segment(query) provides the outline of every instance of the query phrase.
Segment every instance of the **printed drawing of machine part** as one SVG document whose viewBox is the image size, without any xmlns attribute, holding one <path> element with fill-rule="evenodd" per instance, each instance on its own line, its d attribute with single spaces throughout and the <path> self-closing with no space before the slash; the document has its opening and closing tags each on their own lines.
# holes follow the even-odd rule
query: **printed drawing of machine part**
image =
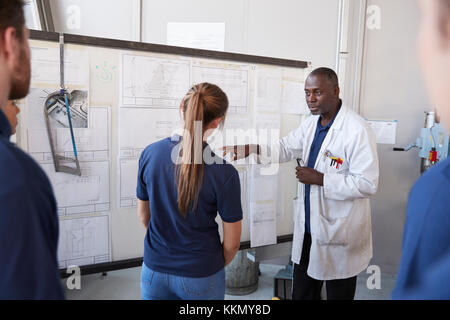
<svg viewBox="0 0 450 320">
<path fill-rule="evenodd" d="M 440 123 L 436 122 L 436 117 L 435 112 L 425 112 L 426 115 L 424 128 L 421 129 L 421 133 L 419 138 L 417 138 L 416 142 L 411 144 L 404 148 L 394 148 L 394 151 L 408 151 L 414 148 L 419 148 L 419 156 L 421 159 L 421 173 L 422 173 L 438 162 L 443 160 L 449 156 L 450 147 L 449 144 L 449 133 Z"/>
<path fill-rule="evenodd" d="M 88 112 L 87 107 L 87 91 L 75 90 L 71 92 L 66 90 L 67 99 L 70 113 L 70 119 L 74 128 L 87 128 L 87 124 L 88 120 L 87 116 Z M 53 92 L 47 96 L 46 101 L 47 112 L 51 120 L 54 120 L 61 128 L 70 128 L 68 113 L 64 96 L 62 96 L 60 92 Z"/>
<path fill-rule="evenodd" d="M 74 113 L 73 117 L 71 112 L 74 108 L 70 108 L 69 100 L 74 98 L 70 97 L 64 85 L 64 35 L 60 33 L 60 90 L 56 92 L 49 94 L 44 103 L 44 113 L 51 150 L 56 173 L 57 172 L 62 172 L 79 176 L 81 176 L 81 171 L 76 146 L 73 130 L 72 120 L 80 117 L 79 113 Z M 55 116 L 56 114 L 55 120 L 64 127 L 68 127 L 70 131 L 73 149 L 74 158 L 65 157 L 56 153 L 56 148 L 53 140 L 51 123 L 50 119 L 50 115 Z"/>
</svg>

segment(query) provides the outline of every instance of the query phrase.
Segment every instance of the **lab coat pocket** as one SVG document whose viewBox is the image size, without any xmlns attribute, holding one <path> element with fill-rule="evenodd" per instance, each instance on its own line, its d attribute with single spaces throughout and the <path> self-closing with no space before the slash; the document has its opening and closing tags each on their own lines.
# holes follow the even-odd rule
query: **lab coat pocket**
<svg viewBox="0 0 450 320">
<path fill-rule="evenodd" d="M 344 246 L 348 244 L 348 225 L 346 216 L 345 218 L 328 219 L 321 215 L 319 215 L 318 223 L 319 227 L 317 238 L 319 245 L 327 245 Z"/>
<path fill-rule="evenodd" d="M 346 162 L 343 158 L 335 157 L 338 159 L 326 158 L 324 165 L 324 173 L 340 174 L 344 174 L 348 171 L 347 160 Z"/>
</svg>

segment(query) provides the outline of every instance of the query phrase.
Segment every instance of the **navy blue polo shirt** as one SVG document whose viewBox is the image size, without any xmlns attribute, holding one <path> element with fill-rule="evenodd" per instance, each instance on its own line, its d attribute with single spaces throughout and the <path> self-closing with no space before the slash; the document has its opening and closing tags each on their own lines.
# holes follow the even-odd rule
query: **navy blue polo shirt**
<svg viewBox="0 0 450 320">
<path fill-rule="evenodd" d="M 177 188 L 174 176 L 175 170 L 175 165 L 171 158 L 172 152 L 176 147 L 174 154 L 179 147 L 180 136 L 175 136 L 152 144 L 145 149 L 141 155 L 139 163 L 137 190 L 137 198 L 143 201 L 149 201 L 150 211 L 150 220 L 145 238 L 144 251 L 144 262 L 146 266 L 155 271 L 181 276 L 197 278 L 210 276 L 224 268 L 223 252 L 217 225 L 215 220 L 218 213 L 224 222 L 232 223 L 242 220 L 241 196 L 239 175 L 235 168 L 214 154 L 205 142 L 204 147 L 204 153 L 209 152 L 215 163 L 209 164 L 204 164 L 204 177 L 198 200 L 198 205 L 195 211 L 188 212 L 185 219 L 179 212 L 177 202 Z"/>
<path fill-rule="evenodd" d="M 0 109 L 0 299 L 63 299 L 64 295 L 59 276 L 59 268 L 57 260 L 57 246 L 59 229 L 56 204 L 52 188 L 46 175 L 34 160 L 10 142 L 11 127 L 4 113 Z"/>
<path fill-rule="evenodd" d="M 310 150 L 307 167 L 314 169 L 316 161 L 320 151 L 322 144 L 326 137 L 328 132 L 332 125 L 340 109 L 332 119 L 326 126 L 321 126 L 321 117 L 319 117 L 315 134 L 314 139 L 311 145 Z M 310 194 L 311 186 L 305 183 L 305 227 L 307 233 L 311 233 L 310 228 Z"/>
<path fill-rule="evenodd" d="M 395 288 L 392 297 L 396 299 L 411 299 L 415 300 L 432 299 L 450 299 L 450 175 L 450 158 L 447 158 L 424 173 L 411 190 L 408 201 L 405 228 L 403 234 L 402 255 Z"/>
</svg>

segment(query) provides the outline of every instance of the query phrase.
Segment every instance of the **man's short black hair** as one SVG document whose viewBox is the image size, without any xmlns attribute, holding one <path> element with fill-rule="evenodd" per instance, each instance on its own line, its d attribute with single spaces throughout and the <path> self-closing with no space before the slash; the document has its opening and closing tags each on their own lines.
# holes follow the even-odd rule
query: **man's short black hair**
<svg viewBox="0 0 450 320">
<path fill-rule="evenodd" d="M 311 72 L 312 73 L 308 76 L 310 77 L 315 76 L 324 76 L 330 83 L 333 87 L 337 87 L 339 86 L 339 82 L 337 74 L 332 69 L 324 67 L 320 67 L 322 68 L 318 68 Z"/>
<path fill-rule="evenodd" d="M 24 6 L 24 0 L 0 0 L 0 34 L 2 34 L 6 29 L 10 27 L 14 27 L 18 38 L 22 40 L 23 34 L 23 28 L 25 24 L 25 20 L 23 8 Z"/>
</svg>

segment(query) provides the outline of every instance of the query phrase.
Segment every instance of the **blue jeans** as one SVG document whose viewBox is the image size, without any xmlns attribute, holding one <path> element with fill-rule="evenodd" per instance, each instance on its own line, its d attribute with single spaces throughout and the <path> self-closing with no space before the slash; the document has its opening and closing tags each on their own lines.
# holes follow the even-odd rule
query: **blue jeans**
<svg viewBox="0 0 450 320">
<path fill-rule="evenodd" d="M 211 276 L 202 278 L 191 278 L 178 276 L 154 271 L 148 268 L 143 262 L 141 276 L 141 291 L 143 300 L 224 300 L 225 294 L 225 270 L 223 269 Z"/>
</svg>

